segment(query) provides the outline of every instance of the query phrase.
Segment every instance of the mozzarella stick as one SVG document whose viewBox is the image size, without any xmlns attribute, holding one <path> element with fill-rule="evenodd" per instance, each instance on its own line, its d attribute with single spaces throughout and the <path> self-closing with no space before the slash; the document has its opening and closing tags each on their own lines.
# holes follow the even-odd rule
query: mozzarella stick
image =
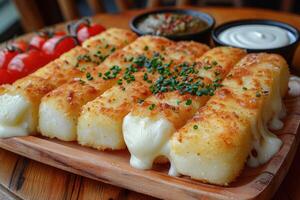
<svg viewBox="0 0 300 200">
<path fill-rule="evenodd" d="M 114 85 L 119 80 L 116 78 L 125 72 L 121 69 L 129 68 L 135 62 L 139 55 L 143 55 L 145 57 L 149 57 L 158 52 L 162 52 L 167 50 L 162 50 L 161 46 L 167 46 L 174 45 L 175 43 L 165 38 L 149 36 L 141 37 L 123 49 L 116 52 L 107 58 L 103 63 L 96 67 L 87 68 L 84 75 L 79 80 L 75 80 L 70 83 L 65 84 L 49 93 L 42 99 L 39 112 L 39 130 L 42 135 L 53 138 L 55 137 L 65 141 L 73 141 L 77 139 L 77 122 L 81 107 L 101 94 Z"/>
<path fill-rule="evenodd" d="M 197 65 L 193 68 L 190 66 L 184 67 L 179 71 L 179 82 L 174 86 L 178 89 L 174 91 L 167 91 L 172 85 L 168 83 L 173 79 L 168 79 L 158 80 L 154 85 L 154 94 L 148 98 L 141 104 L 135 104 L 131 112 L 125 118 L 123 124 L 123 133 L 126 144 L 131 154 L 130 164 L 136 168 L 143 169 L 147 169 L 151 168 L 154 160 L 163 155 L 169 158 L 169 142 L 170 138 L 175 131 L 186 123 L 186 121 L 192 117 L 199 108 L 205 104 L 214 91 L 215 87 L 220 86 L 220 82 L 230 70 L 246 53 L 241 49 L 225 47 L 217 47 L 206 52 L 202 57 L 197 60 Z M 162 85 L 168 85 L 164 89 Z M 154 109 L 149 109 L 151 105 Z M 148 141 L 152 141 L 150 145 Z M 193 73 L 190 70 L 193 69 Z"/>
<path fill-rule="evenodd" d="M 91 59 L 95 61 L 99 64 L 104 61 L 107 57 L 117 50 L 121 49 L 134 41 L 137 37 L 134 33 L 128 30 L 121 29 L 117 28 L 111 28 L 106 31 L 102 32 L 102 33 L 92 37 L 87 40 L 83 42 L 82 47 L 83 47 L 89 50 Z"/>
<path fill-rule="evenodd" d="M 104 93 L 93 101 L 90 102 L 85 105 L 78 121 L 78 142 L 83 145 L 93 147 L 99 149 L 122 149 L 126 147 L 123 137 L 122 130 L 122 124 L 124 116 L 129 113 L 133 105 L 139 101 L 141 101 L 151 94 L 150 86 L 152 81 L 154 81 L 159 77 L 159 73 L 148 73 L 146 69 L 145 71 L 136 73 L 133 81 L 127 82 L 123 79 L 120 79 L 119 85 L 116 85 Z M 179 64 L 186 62 L 192 63 L 195 59 L 200 57 L 204 52 L 208 50 L 207 46 L 199 43 L 191 42 L 180 42 L 167 48 L 167 53 L 163 56 L 153 57 L 144 63 L 154 63 L 151 65 L 147 66 L 147 69 L 155 70 L 155 67 L 164 67 L 169 70 L 176 66 L 175 62 Z M 168 65 L 166 67 L 164 63 Z"/>
<path fill-rule="evenodd" d="M 99 60 L 93 56 L 91 52 L 95 52 L 97 47 L 97 52 L 101 50 L 101 55 L 111 54 L 112 50 L 106 48 L 107 44 L 117 47 L 126 45 L 131 39 L 135 39 L 136 35 L 130 31 L 119 29 L 109 29 L 96 37 L 100 38 L 105 38 L 106 42 L 102 42 L 102 48 L 99 42 L 102 40 L 93 39 L 93 41 L 99 45 L 96 47 L 92 46 L 84 48 L 79 46 L 74 48 L 35 72 L 17 81 L 11 85 L 6 85 L 4 90 L 0 95 L 0 137 L 20 136 L 37 133 L 38 113 L 39 105 L 42 97 L 49 92 L 61 85 L 73 79 L 73 78 L 82 76 L 84 70 L 88 67 L 94 67 L 98 64 Z M 119 44 L 121 40 L 123 44 Z"/>
<path fill-rule="evenodd" d="M 223 185 L 227 185 L 236 179 L 241 172 L 244 166 L 248 156 L 250 156 L 249 163 L 253 166 L 267 162 L 279 149 L 282 142 L 273 134 L 267 129 L 267 123 L 273 121 L 278 121 L 282 107 L 282 103 L 281 99 L 287 91 L 289 73 L 287 64 L 281 56 L 273 54 L 260 53 L 262 54 L 249 54 L 237 64 L 223 82 L 223 86 L 216 93 L 207 103 L 204 107 L 200 108 L 196 115 L 174 134 L 170 142 L 171 150 L 170 154 L 174 172 L 185 175 L 192 177 L 191 178 L 214 184 Z"/>
</svg>

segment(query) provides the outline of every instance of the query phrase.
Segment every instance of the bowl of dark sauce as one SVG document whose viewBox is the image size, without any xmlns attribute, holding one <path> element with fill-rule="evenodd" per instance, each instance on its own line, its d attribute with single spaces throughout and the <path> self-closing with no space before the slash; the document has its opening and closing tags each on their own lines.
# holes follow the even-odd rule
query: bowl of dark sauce
<svg viewBox="0 0 300 200">
<path fill-rule="evenodd" d="M 130 22 L 130 26 L 132 30 L 140 36 L 145 35 L 152 35 L 163 36 L 170 39 L 175 41 L 186 40 L 192 40 L 209 44 L 211 32 L 215 24 L 214 18 L 210 15 L 206 13 L 198 11 L 193 10 L 177 9 L 163 9 L 159 10 L 156 10 L 143 13 L 134 17 Z"/>
</svg>

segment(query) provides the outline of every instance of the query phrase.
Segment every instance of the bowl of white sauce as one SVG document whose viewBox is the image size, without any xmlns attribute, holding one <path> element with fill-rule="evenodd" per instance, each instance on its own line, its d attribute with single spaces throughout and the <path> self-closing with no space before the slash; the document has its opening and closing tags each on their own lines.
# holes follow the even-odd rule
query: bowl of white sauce
<svg viewBox="0 0 300 200">
<path fill-rule="evenodd" d="M 231 46 L 246 49 L 248 53 L 255 52 L 265 52 L 281 54 L 287 61 L 291 63 L 295 51 L 298 45 L 299 41 L 299 31 L 294 27 L 288 24 L 281 22 L 272 20 L 256 19 L 250 19 L 248 20 L 244 20 L 232 21 L 221 25 L 215 28 L 212 32 L 212 38 L 216 46 Z"/>
</svg>

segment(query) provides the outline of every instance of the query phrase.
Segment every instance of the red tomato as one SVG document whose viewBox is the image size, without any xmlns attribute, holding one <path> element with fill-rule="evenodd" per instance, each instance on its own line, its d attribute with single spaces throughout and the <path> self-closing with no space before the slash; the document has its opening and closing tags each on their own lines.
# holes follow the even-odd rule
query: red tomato
<svg viewBox="0 0 300 200">
<path fill-rule="evenodd" d="M 78 31 L 82 28 L 88 26 L 89 28 L 90 24 L 90 19 L 88 18 L 83 18 L 79 20 L 78 21 L 69 23 L 67 26 L 68 33 L 73 36 L 76 36 Z"/>
<path fill-rule="evenodd" d="M 98 34 L 104 31 L 105 29 L 104 27 L 98 24 L 94 24 L 94 25 L 87 27 L 89 26 L 85 26 L 79 29 L 79 31 L 77 33 L 77 37 L 80 43 L 81 43 L 90 37 Z"/>
<path fill-rule="evenodd" d="M 28 44 L 24 41 L 22 40 L 18 40 L 20 41 L 15 41 L 10 45 L 12 48 L 16 48 L 18 50 L 22 52 L 25 52 L 28 48 Z"/>
<path fill-rule="evenodd" d="M 12 59 L 8 65 L 8 71 L 17 75 L 18 77 L 19 78 L 23 76 L 27 75 L 33 72 L 39 68 L 47 64 L 50 60 L 42 51 L 35 50 L 33 49 L 34 50 L 29 50 L 28 52 L 20 54 L 16 56 Z"/>
<path fill-rule="evenodd" d="M 38 33 L 31 39 L 29 44 L 31 48 L 40 49 L 41 51 L 42 47 L 47 40 L 55 36 L 62 36 L 66 34 L 66 33 L 62 31 L 56 32 L 51 31 L 53 30 L 46 30 Z"/>
<path fill-rule="evenodd" d="M 43 45 L 48 39 L 49 37 L 45 35 L 41 35 L 40 34 L 33 36 L 32 39 L 31 39 L 29 44 L 31 48 L 41 49 Z"/>
<path fill-rule="evenodd" d="M 0 52 L 0 69 L 6 69 L 9 63 L 14 57 L 20 53 L 21 53 L 27 50 L 28 46 L 29 45 L 25 42 L 21 40 L 17 41 L 14 41 L 8 44 L 6 48 L 1 51 Z"/>
<path fill-rule="evenodd" d="M 90 27 L 89 28 L 89 32 L 90 36 L 93 36 L 98 34 L 104 31 L 105 29 L 102 25 L 98 24 L 95 24 Z"/>
<path fill-rule="evenodd" d="M 83 27 L 80 29 L 79 30 L 77 33 L 77 38 L 80 43 L 84 42 L 84 41 L 90 37 L 89 34 L 88 28 L 89 30 L 89 28 L 85 26 L 86 27 Z"/>
<path fill-rule="evenodd" d="M 46 42 L 45 42 L 42 48 L 43 52 L 46 52 L 44 53 L 54 59 L 58 57 L 62 54 L 77 46 L 77 41 L 74 37 L 70 36 L 55 36 Z"/>
<path fill-rule="evenodd" d="M 11 73 L 4 69 L 0 69 L 0 85 L 5 84 L 10 84 L 14 82 L 17 78 L 15 75 Z"/>
<path fill-rule="evenodd" d="M 0 52 L 0 69 L 6 69 L 8 64 L 12 59 L 13 58 L 18 54 L 20 53 L 16 50 L 14 50 L 4 49 L 4 50 Z"/>
</svg>

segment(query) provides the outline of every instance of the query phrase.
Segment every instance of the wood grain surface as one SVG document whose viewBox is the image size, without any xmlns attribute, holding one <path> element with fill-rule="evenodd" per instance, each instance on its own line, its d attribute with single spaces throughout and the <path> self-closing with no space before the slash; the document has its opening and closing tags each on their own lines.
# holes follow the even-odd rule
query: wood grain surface
<svg viewBox="0 0 300 200">
<path fill-rule="evenodd" d="M 51 167 L 15 154 L 5 150 L 0 149 L 0 160 L 1 164 L 0 171 L 0 183 L 6 188 L 0 187 L 0 199 L 18 199 L 19 197 L 25 199 L 153 199 L 151 197 L 83 177 Z M 253 186 L 254 190 L 263 190 L 266 185 L 271 185 L 272 187 L 267 186 L 265 196 L 260 196 L 260 199 L 270 198 L 288 171 L 288 167 L 292 160 L 295 153 L 296 157 L 290 170 L 273 199 L 300 199 L 300 192 L 297 180 L 300 180 L 300 173 L 298 169 L 300 165 L 299 149 L 296 153 L 296 147 L 299 139 L 295 133 L 296 126 L 299 121 L 300 107 L 295 105 L 300 101 L 295 99 L 287 101 L 287 106 L 292 105 L 296 107 L 290 108 L 295 113 L 285 120 L 289 127 L 285 127 L 286 132 L 280 134 L 286 145 L 268 165 L 261 168 L 261 178 L 256 180 Z M 269 18 L 287 22 L 299 28 L 300 28 L 300 17 L 295 15 L 270 11 L 253 9 L 204 8 L 200 9 L 211 14 L 215 17 L 218 24 L 230 20 L 244 18 Z M 95 16 L 94 20 L 107 26 L 128 27 L 128 22 L 132 16 L 143 11 L 131 11 L 117 15 L 110 15 L 108 14 Z M 22 149 L 18 138 L 9 139 L 10 142 L 1 142 L 6 148 L 19 153 Z M 136 187 L 142 187 L 138 190 L 149 194 L 153 194 L 153 188 L 149 188 L 136 182 Z M 88 174 L 78 173 L 86 176 L 106 182 L 110 182 L 109 178 L 106 180 L 102 180 L 103 174 L 100 178 L 94 177 L 97 173 L 97 169 L 93 174 Z M 91 166 L 79 166 L 80 170 L 76 169 L 72 172 L 85 171 L 91 171 Z M 300 56 L 295 56 L 294 62 L 294 66 L 300 66 Z M 48 160 L 47 154 L 40 154 L 37 160 Z M 162 197 L 174 197 L 171 190 L 165 190 L 166 195 Z M 124 178 L 116 185 L 126 187 Z M 52 163 L 47 163 L 69 171 L 68 166 L 62 167 Z M 32 155 L 35 151 L 24 151 L 23 155 Z M 51 159 L 54 163 L 62 160 L 52 157 Z M 38 138 L 30 137 L 27 140 L 42 140 Z M 257 173 L 249 171 L 250 177 Z M 55 144 L 61 145 L 61 142 L 55 140 Z M 280 172 L 278 176 L 275 175 L 276 170 Z M 71 143 L 66 146 L 71 148 L 73 144 Z M 290 146 L 293 151 L 287 151 Z M 285 160 L 284 153 L 288 153 Z M 300 53 L 298 48 L 297 55 Z M 289 131 L 291 127 L 293 131 Z M 90 152 L 94 150 L 86 150 Z M 268 184 L 271 180 L 272 184 Z M 63 160 L 64 164 L 67 161 Z M 244 194 L 240 193 L 241 197 Z M 73 155 L 79 157 L 78 155 Z"/>
</svg>

